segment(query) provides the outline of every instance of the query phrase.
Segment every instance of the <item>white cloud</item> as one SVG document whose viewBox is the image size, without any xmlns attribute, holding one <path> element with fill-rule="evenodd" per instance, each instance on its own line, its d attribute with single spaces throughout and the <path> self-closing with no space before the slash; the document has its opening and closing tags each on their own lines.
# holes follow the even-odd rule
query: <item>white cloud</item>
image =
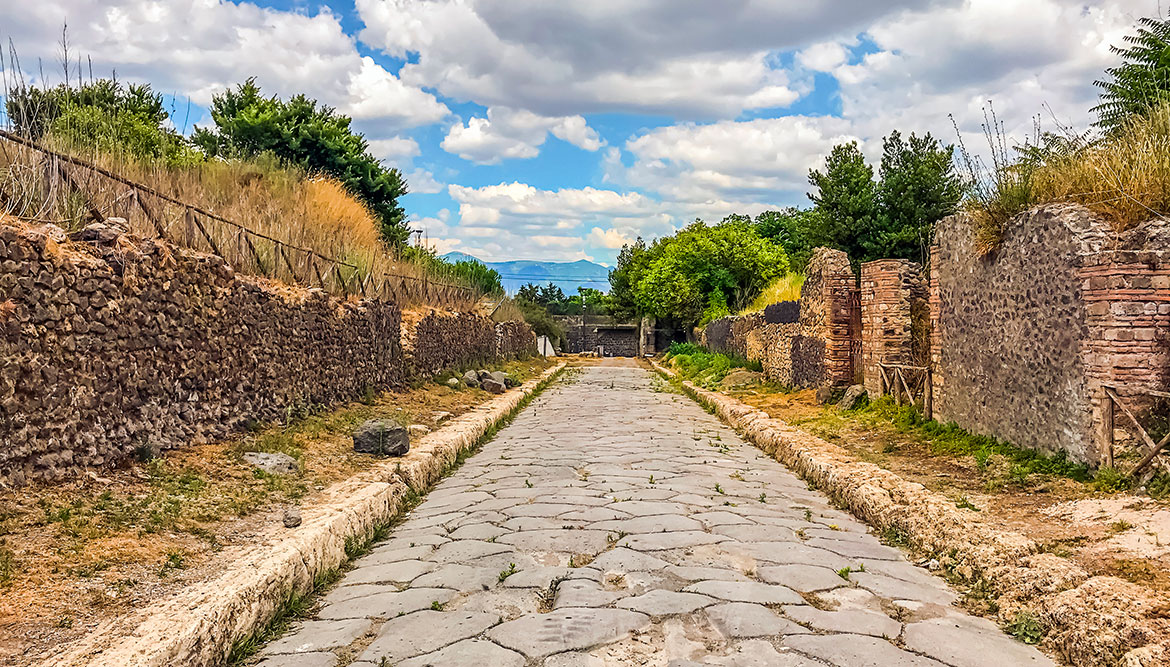
<svg viewBox="0 0 1170 667">
<path fill-rule="evenodd" d="M 654 129 L 629 140 L 624 147 L 636 158 L 630 167 L 623 167 L 612 153 L 606 158 L 609 180 L 657 192 L 669 201 L 703 204 L 709 209 L 714 202 L 735 199 L 772 203 L 803 194 L 809 169 L 818 167 L 833 144 L 853 139 L 851 124 L 846 120 L 828 117 L 789 116 L 738 122 L 726 121 L 705 125 L 683 124 Z M 742 211 L 729 209 L 712 217 L 721 218 L 723 214 Z"/>
<path fill-rule="evenodd" d="M 799 49 L 846 34 L 852 36 L 878 18 L 927 5 L 927 0 L 904 0 L 896 5 L 865 0 L 845 0 L 792 3 L 769 0 L 742 0 L 732 3 L 680 3 L 674 0 L 628 0 L 623 2 L 551 3 L 544 0 L 356 0 L 356 7 L 366 26 L 361 40 L 396 57 L 418 56 L 402 69 L 401 78 L 410 83 L 434 88 L 446 96 L 491 105 L 524 108 L 549 117 L 600 111 L 639 111 L 697 118 L 734 117 L 745 109 L 786 106 L 800 95 L 772 59 L 775 53 Z"/>
<path fill-rule="evenodd" d="M 439 183 L 431 172 L 422 168 L 417 168 L 405 175 L 409 192 L 421 194 L 434 194 L 442 192 L 444 188 L 443 184 Z"/>
<path fill-rule="evenodd" d="M 550 117 L 540 116 L 529 111 L 512 109 L 505 107 L 489 107 L 486 118 L 471 117 L 466 126 L 460 123 L 453 126 L 440 145 L 443 149 L 464 159 L 481 164 L 495 164 L 505 159 L 522 159 L 536 157 L 549 133 L 584 150 L 595 151 L 605 144 L 582 116 Z"/>
<path fill-rule="evenodd" d="M 844 46 L 837 42 L 823 42 L 811 46 L 799 52 L 796 56 L 797 62 L 809 69 L 824 72 L 829 72 L 841 65 L 845 64 L 848 58 L 848 54 Z"/>
<path fill-rule="evenodd" d="M 420 154 L 420 149 L 418 144 L 415 140 L 408 137 L 393 136 L 389 138 L 369 141 L 369 152 L 376 158 L 397 164 L 400 161 L 412 159 Z"/>
<path fill-rule="evenodd" d="M 49 63 L 57 59 L 63 22 L 68 21 L 70 53 L 93 58 L 96 75 L 115 70 L 121 79 L 150 82 L 156 90 L 188 96 L 198 105 L 207 105 L 213 95 L 254 75 L 265 92 L 288 96 L 302 92 L 359 119 L 376 120 L 383 131 L 436 123 L 449 113 L 445 105 L 415 85 L 409 85 L 358 52 L 353 38 L 345 34 L 337 17 L 325 8 L 314 14 L 288 12 L 220 0 L 196 0 L 192 2 L 159 2 L 152 0 L 116 0 L 98 3 L 84 3 L 72 0 L 44 0 L 5 13 L 4 37 L 12 39 L 30 76 L 35 77 L 37 58 Z M 60 76 L 60 69 L 45 68 L 50 77 Z"/>
<path fill-rule="evenodd" d="M 635 240 L 615 229 L 602 230 L 600 227 L 593 227 L 588 236 L 588 242 L 596 246 L 609 249 L 619 249 L 625 245 L 631 243 Z"/>
</svg>

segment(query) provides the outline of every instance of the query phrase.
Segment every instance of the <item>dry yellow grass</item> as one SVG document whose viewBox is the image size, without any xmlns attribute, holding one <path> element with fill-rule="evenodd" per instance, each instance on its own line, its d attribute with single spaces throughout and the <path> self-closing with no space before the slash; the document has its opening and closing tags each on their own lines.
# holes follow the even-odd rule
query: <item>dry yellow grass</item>
<svg viewBox="0 0 1170 667">
<path fill-rule="evenodd" d="M 1077 202 L 1102 215 L 1118 231 L 1123 231 L 1141 222 L 1170 212 L 1170 105 L 1162 104 L 1145 117 L 1134 117 L 1120 131 L 1069 155 L 1050 158 L 1038 168 L 1032 177 L 1035 203 L 1058 202 Z"/>
<path fill-rule="evenodd" d="M 479 295 L 461 285 L 451 289 L 452 278 L 431 275 L 422 266 L 395 258 L 380 241 L 377 219 L 335 179 L 310 175 L 272 159 L 248 161 L 209 161 L 175 166 L 69 146 L 49 145 L 54 149 L 96 164 L 122 176 L 237 223 L 257 233 L 346 262 L 354 267 L 341 267 L 339 277 L 328 263 L 286 248 L 287 262 L 274 243 L 255 237 L 247 237 L 229 225 L 207 218 L 201 219 L 219 252 L 240 272 L 292 283 L 317 285 L 319 272 L 329 290 L 339 294 L 360 294 L 359 280 L 367 285 L 367 293 L 388 280 L 392 297 L 405 304 L 466 309 L 474 307 Z M 0 208 L 18 217 L 57 223 L 70 230 L 84 224 L 86 209 L 84 198 L 56 178 L 47 178 L 43 154 L 5 142 L 0 155 Z M 105 216 L 127 219 L 131 231 L 145 237 L 157 235 L 152 222 L 134 201 L 127 186 L 83 168 L 66 167 L 87 200 Z M 146 194 L 141 198 L 165 227 L 168 240 L 205 252 L 212 249 L 182 208 Z"/>
<path fill-rule="evenodd" d="M 1058 137 L 1045 149 L 1034 149 L 1016 162 L 1002 165 L 992 175 L 988 196 L 969 198 L 966 208 L 975 229 L 976 248 L 983 254 L 997 248 L 1007 226 L 1015 215 L 1037 205 L 1049 203 L 1078 203 L 1098 213 L 1119 233 L 1148 220 L 1170 214 L 1170 104 L 1163 103 L 1144 116 L 1134 116 L 1111 134 L 1092 141 L 1067 131 L 1067 137 Z"/>
<path fill-rule="evenodd" d="M 749 306 L 739 313 L 740 315 L 763 311 L 767 306 L 784 301 L 795 301 L 800 299 L 801 288 L 805 278 L 804 274 L 792 273 L 779 277 L 766 287 Z"/>
</svg>

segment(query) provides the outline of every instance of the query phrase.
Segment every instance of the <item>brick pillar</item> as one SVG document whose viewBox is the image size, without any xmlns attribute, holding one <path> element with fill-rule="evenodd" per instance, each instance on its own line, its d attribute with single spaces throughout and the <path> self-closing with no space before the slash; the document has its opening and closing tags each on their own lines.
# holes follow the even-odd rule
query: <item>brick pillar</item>
<svg viewBox="0 0 1170 667">
<path fill-rule="evenodd" d="M 1113 405 L 1105 399 L 1105 386 L 1113 387 L 1120 398 L 1143 419 L 1155 402 L 1148 391 L 1170 391 L 1170 254 L 1165 251 L 1125 252 L 1114 251 L 1083 258 L 1079 272 L 1086 309 L 1087 341 L 1082 353 L 1093 433 L 1085 440 L 1093 446 L 1088 458 L 1101 465 L 1111 464 L 1114 452 L 1110 451 L 1112 424 L 1128 432 L 1133 432 L 1132 423 L 1116 408 L 1108 415 L 1104 409 Z M 1117 445 L 1121 448 L 1145 448 L 1134 441 Z"/>
<path fill-rule="evenodd" d="M 942 416 L 945 412 L 945 367 L 943 363 L 942 354 L 945 334 L 940 325 L 941 300 L 940 291 L 940 276 L 941 268 L 939 260 L 940 248 L 936 243 L 930 250 L 930 270 L 928 303 L 929 313 L 929 358 L 932 371 L 932 392 L 933 412 L 935 419 L 942 421 Z"/>
<path fill-rule="evenodd" d="M 878 396 L 882 390 L 878 363 L 913 365 L 920 365 L 925 359 L 922 342 L 927 289 L 919 264 L 902 259 L 888 259 L 864 263 L 861 268 L 860 298 L 861 316 L 861 362 L 865 385 L 871 396 Z M 916 319 L 919 339 L 915 340 Z"/>
<path fill-rule="evenodd" d="M 854 378 L 853 345 L 855 334 L 854 315 L 857 289 L 856 280 L 846 254 L 841 251 L 818 247 L 814 252 L 806 272 L 806 281 L 802 289 L 800 312 L 800 322 L 803 337 L 816 340 L 823 345 L 823 354 L 810 365 L 820 367 L 802 372 L 797 384 L 804 386 L 852 384 Z"/>
</svg>

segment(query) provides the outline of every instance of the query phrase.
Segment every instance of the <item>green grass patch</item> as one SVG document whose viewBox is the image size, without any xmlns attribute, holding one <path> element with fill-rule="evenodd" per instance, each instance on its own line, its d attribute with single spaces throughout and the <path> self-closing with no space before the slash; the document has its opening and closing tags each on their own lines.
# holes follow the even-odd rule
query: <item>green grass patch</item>
<svg viewBox="0 0 1170 667">
<path fill-rule="evenodd" d="M 678 373 L 681 377 L 707 389 L 715 389 L 719 384 L 731 371 L 740 368 L 758 372 L 763 371 L 760 362 L 752 361 L 737 356 L 714 352 L 695 344 L 675 342 L 671 345 L 664 358 Z"/>
<path fill-rule="evenodd" d="M 890 396 L 883 396 L 861 408 L 843 413 L 829 412 L 808 420 L 802 420 L 800 424 L 816 424 L 832 430 L 840 426 L 839 420 L 850 420 L 871 427 L 892 426 L 897 432 L 919 438 L 937 455 L 971 456 L 982 470 L 988 468 L 993 456 L 1001 457 L 1009 464 L 1008 479 L 1011 483 L 1026 484 L 1032 475 L 1046 475 L 1062 477 L 1085 483 L 1104 476 L 1106 485 L 1114 484 L 1109 481 L 1111 473 L 1104 470 L 1095 475 L 1087 465 L 1071 462 L 1063 451 L 1051 456 L 1021 448 L 995 438 L 971 433 L 952 422 L 945 423 L 926 419 L 915 406 L 896 404 Z"/>
</svg>

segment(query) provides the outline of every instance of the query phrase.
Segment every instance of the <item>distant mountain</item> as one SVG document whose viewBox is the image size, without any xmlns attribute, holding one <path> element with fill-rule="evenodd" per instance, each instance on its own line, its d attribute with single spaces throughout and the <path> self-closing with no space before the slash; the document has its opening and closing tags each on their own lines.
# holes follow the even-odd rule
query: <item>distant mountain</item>
<svg viewBox="0 0 1170 667">
<path fill-rule="evenodd" d="M 608 277 L 609 269 L 596 263 L 585 260 L 570 262 L 562 262 L 517 260 L 502 262 L 486 262 L 462 252 L 453 251 L 440 256 L 448 262 L 473 261 L 479 262 L 501 273 L 503 287 L 509 294 L 513 294 L 523 285 L 529 283 L 545 285 L 551 282 L 561 288 L 567 295 L 576 293 L 578 286 L 608 291 L 609 286 Z"/>
</svg>

